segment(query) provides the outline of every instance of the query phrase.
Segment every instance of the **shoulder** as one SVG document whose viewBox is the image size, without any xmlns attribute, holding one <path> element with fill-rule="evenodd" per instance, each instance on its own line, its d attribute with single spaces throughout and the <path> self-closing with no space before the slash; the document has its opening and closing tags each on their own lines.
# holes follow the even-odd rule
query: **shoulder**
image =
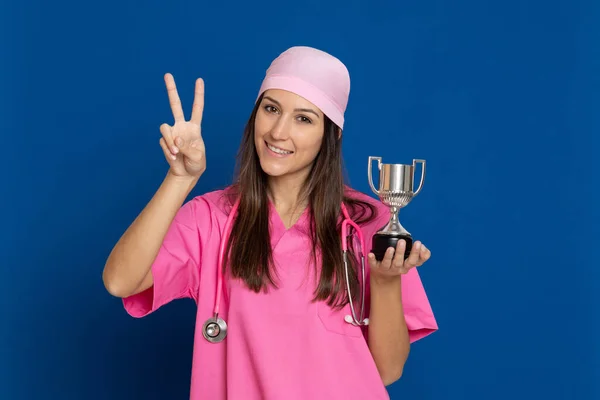
<svg viewBox="0 0 600 400">
<path fill-rule="evenodd" d="M 177 214 L 176 221 L 181 224 L 191 227 L 194 226 L 199 227 L 208 225 L 227 217 L 232 205 L 231 201 L 232 195 L 229 187 L 215 190 L 198 195 L 192 198 L 183 205 Z"/>
<path fill-rule="evenodd" d="M 227 215 L 233 204 L 234 197 L 233 192 L 232 186 L 228 186 L 228 187 L 221 189 L 214 190 L 195 197 L 191 201 L 202 202 L 214 212 L 219 213 L 223 213 Z"/>
<path fill-rule="evenodd" d="M 353 205 L 352 210 L 350 213 L 354 215 L 359 214 L 364 214 L 365 205 L 371 209 L 372 209 L 372 216 L 370 210 L 366 211 L 367 215 L 363 215 L 372 223 L 379 223 L 379 221 L 385 221 L 389 220 L 390 214 L 390 209 L 377 199 L 369 195 L 348 186 L 345 186 L 344 191 L 344 195 L 358 204 Z"/>
<path fill-rule="evenodd" d="M 344 185 L 344 195 L 347 197 L 357 200 L 369 203 L 370 204 L 376 206 L 377 204 L 375 203 L 381 203 L 371 196 L 358 190 L 346 185 L 345 187 Z"/>
</svg>

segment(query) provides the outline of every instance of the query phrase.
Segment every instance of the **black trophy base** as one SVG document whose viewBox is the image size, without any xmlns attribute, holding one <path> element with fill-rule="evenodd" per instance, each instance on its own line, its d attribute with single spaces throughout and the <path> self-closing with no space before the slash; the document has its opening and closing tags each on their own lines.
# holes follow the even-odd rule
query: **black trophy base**
<svg viewBox="0 0 600 400">
<path fill-rule="evenodd" d="M 404 259 L 408 258 L 409 255 L 412 248 L 413 240 L 411 235 L 407 234 L 374 234 L 372 241 L 372 252 L 375 256 L 377 261 L 381 261 L 383 258 L 387 249 L 390 247 L 396 248 L 397 244 L 400 239 L 404 239 L 406 243 Z"/>
</svg>

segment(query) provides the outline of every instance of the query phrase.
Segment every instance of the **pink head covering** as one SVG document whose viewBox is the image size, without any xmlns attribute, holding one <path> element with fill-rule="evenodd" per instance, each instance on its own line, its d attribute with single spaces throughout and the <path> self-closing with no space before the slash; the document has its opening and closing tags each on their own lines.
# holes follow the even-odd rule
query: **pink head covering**
<svg viewBox="0 0 600 400">
<path fill-rule="evenodd" d="M 290 48 L 279 55 L 271 64 L 261 85 L 258 96 L 268 89 L 280 89 L 292 92 L 304 98 L 314 104 L 338 126 L 343 129 L 345 112 L 348 100 L 350 88 L 350 78 L 347 68 L 340 60 L 325 52 L 314 48 L 302 46 L 297 46 Z"/>
</svg>

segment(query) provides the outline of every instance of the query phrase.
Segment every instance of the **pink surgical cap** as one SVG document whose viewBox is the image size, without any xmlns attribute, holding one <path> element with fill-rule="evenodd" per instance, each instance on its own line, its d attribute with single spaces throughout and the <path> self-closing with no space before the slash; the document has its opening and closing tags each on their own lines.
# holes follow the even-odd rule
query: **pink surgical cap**
<svg viewBox="0 0 600 400">
<path fill-rule="evenodd" d="M 347 68 L 340 60 L 325 52 L 314 48 L 302 46 L 298 46 L 290 48 L 279 55 L 271 64 L 267 71 L 259 91 L 258 98 L 265 91 L 269 89 L 279 89 L 292 92 L 306 99 L 316 106 L 338 126 L 343 129 L 344 121 L 344 114 L 348 101 L 350 86 L 350 78 Z"/>
</svg>

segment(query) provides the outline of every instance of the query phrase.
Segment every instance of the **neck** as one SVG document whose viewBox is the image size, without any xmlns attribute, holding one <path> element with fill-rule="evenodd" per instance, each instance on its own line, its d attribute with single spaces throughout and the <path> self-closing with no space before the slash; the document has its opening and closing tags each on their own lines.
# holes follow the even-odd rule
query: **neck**
<svg viewBox="0 0 600 400">
<path fill-rule="evenodd" d="M 297 177 L 270 177 L 268 183 L 269 197 L 277 209 L 284 212 L 290 212 L 302 210 L 306 207 L 308 201 L 300 198 L 300 191 L 305 180 Z"/>
</svg>

